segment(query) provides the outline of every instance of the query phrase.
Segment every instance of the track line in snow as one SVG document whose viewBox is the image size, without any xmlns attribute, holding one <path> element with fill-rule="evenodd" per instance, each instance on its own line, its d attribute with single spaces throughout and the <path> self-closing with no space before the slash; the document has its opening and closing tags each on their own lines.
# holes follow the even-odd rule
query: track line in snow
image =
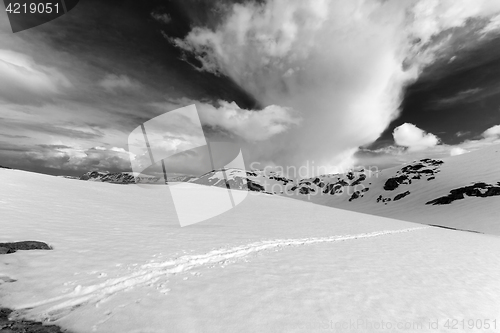
<svg viewBox="0 0 500 333">
<path fill-rule="evenodd" d="M 290 246 L 294 247 L 306 245 L 361 239 L 411 232 L 431 228 L 431 226 L 419 227 L 395 230 L 387 230 L 361 234 L 293 239 L 280 239 L 261 241 L 225 249 L 219 249 L 198 255 L 187 255 L 174 259 L 158 263 L 151 263 L 141 266 L 138 271 L 123 277 L 110 279 L 98 284 L 83 287 L 79 285 L 71 292 L 64 295 L 17 307 L 17 310 L 34 310 L 36 320 L 54 320 L 59 319 L 78 307 L 90 303 L 97 305 L 102 301 L 109 297 L 122 291 L 130 290 L 135 287 L 151 285 L 163 277 L 181 273 L 204 266 L 223 263 L 229 260 L 241 259 L 251 254 L 267 250 L 283 248 Z M 40 307 L 45 308 L 40 312 L 36 310 Z"/>
</svg>

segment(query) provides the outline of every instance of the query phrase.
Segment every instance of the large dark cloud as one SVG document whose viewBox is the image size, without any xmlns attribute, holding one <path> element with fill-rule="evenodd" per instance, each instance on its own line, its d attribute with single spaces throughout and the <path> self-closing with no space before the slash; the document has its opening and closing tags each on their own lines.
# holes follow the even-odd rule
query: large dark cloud
<svg viewBox="0 0 500 333">
<path fill-rule="evenodd" d="M 500 37 L 499 38 L 485 39 L 473 49 L 467 49 L 455 55 L 453 59 L 449 57 L 427 68 L 419 79 L 414 83 L 407 87 L 401 108 L 402 112 L 399 118 L 391 124 L 374 145 L 391 138 L 393 130 L 404 123 L 413 123 L 425 130 L 439 135 L 445 144 L 457 144 L 467 139 L 473 139 L 489 128 L 500 123 L 500 87 L 498 83 L 500 78 Z M 479 38 L 476 34 L 475 39 Z"/>
</svg>

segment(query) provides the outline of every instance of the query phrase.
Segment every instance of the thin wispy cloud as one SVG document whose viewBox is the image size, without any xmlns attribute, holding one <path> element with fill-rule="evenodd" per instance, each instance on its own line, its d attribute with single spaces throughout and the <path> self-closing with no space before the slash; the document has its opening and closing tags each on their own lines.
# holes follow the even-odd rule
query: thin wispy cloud
<svg viewBox="0 0 500 333">
<path fill-rule="evenodd" d="M 113 93 L 119 92 L 120 91 L 125 92 L 130 91 L 134 91 L 140 89 L 141 85 L 137 82 L 125 75 L 107 74 L 98 84 L 107 91 Z"/>
<path fill-rule="evenodd" d="M 467 102 L 472 103 L 470 102 L 476 101 L 475 100 L 474 96 L 478 94 L 484 90 L 483 88 L 473 88 L 475 89 L 470 89 L 463 91 L 458 92 L 458 93 L 451 97 L 447 98 L 440 99 L 436 104 L 438 104 L 438 106 L 455 104 L 459 102 L 464 103 L 462 102 Z"/>
<path fill-rule="evenodd" d="M 64 90 L 72 86 L 69 80 L 58 69 L 37 64 L 31 57 L 21 53 L 8 50 L 0 50 L 0 100 L 23 105 L 27 104 L 32 105 L 36 105 L 50 101 L 52 97 L 62 94 Z"/>
<path fill-rule="evenodd" d="M 161 23 L 166 24 L 170 23 L 172 20 L 171 16 L 169 14 L 165 13 L 152 12 L 151 15 L 155 20 Z"/>
</svg>

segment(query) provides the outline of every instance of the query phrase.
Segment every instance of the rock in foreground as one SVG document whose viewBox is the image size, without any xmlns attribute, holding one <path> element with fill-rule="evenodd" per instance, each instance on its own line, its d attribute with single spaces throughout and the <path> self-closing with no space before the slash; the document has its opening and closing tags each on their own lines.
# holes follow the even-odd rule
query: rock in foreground
<svg viewBox="0 0 500 333">
<path fill-rule="evenodd" d="M 40 322 L 29 321 L 19 320 L 9 320 L 9 316 L 13 311 L 9 309 L 5 308 L 0 308 L 0 332 L 4 333 L 61 333 L 66 332 L 57 326 L 53 325 L 44 325 Z"/>
<path fill-rule="evenodd" d="M 53 250 L 50 246 L 45 243 L 36 241 L 21 241 L 23 242 L 5 243 L 0 243 L 0 254 L 6 254 L 13 253 L 19 250 Z"/>
</svg>

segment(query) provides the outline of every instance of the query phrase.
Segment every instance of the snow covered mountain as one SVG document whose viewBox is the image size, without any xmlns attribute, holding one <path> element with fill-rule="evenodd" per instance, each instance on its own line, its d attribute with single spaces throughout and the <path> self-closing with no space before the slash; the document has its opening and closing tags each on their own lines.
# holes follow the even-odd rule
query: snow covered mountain
<svg viewBox="0 0 500 333">
<path fill-rule="evenodd" d="M 287 178 L 273 171 L 263 170 L 244 171 L 237 169 L 215 170 L 188 181 L 197 184 L 224 188 L 229 185 L 233 189 L 248 190 L 285 196 L 322 205 L 421 223 L 493 234 L 500 234 L 500 224 L 496 215 L 500 210 L 500 145 L 493 145 L 482 149 L 457 156 L 435 159 L 425 158 L 405 165 L 382 170 L 372 169 L 355 169 L 343 174 L 332 174 L 297 180 Z"/>
<path fill-rule="evenodd" d="M 120 184 L 124 184 L 147 183 L 158 183 L 160 178 L 154 177 L 140 177 L 136 178 L 132 172 L 107 173 L 107 172 L 92 171 L 86 173 L 80 177 L 80 180 L 111 183 Z"/>
<path fill-rule="evenodd" d="M 138 175 L 132 172 L 126 172 L 112 173 L 95 171 L 91 171 L 86 173 L 78 178 L 81 180 L 88 181 L 103 182 L 117 184 L 135 184 L 139 183 L 144 184 L 159 184 L 163 181 L 160 178 L 152 176 Z M 176 177 L 168 177 L 168 182 L 184 182 L 194 178 L 189 176 L 178 176 Z"/>
<path fill-rule="evenodd" d="M 247 190 L 269 194 L 281 194 L 294 185 L 294 181 L 282 176 L 275 171 L 263 170 L 250 170 L 252 171 L 230 168 L 227 169 L 213 170 L 199 177 L 189 180 L 189 182 L 196 184 L 226 188 L 228 186 L 233 189 Z"/>
<path fill-rule="evenodd" d="M 399 167 L 395 167 L 375 172 L 368 170 L 360 170 L 346 174 L 323 176 L 301 180 L 296 188 L 293 188 L 284 194 L 302 200 L 307 200 L 318 204 L 415 222 L 444 226 L 500 235 L 500 232 L 500 179 L 500 145 L 495 145 L 461 155 L 439 159 L 424 159 Z"/>
</svg>

